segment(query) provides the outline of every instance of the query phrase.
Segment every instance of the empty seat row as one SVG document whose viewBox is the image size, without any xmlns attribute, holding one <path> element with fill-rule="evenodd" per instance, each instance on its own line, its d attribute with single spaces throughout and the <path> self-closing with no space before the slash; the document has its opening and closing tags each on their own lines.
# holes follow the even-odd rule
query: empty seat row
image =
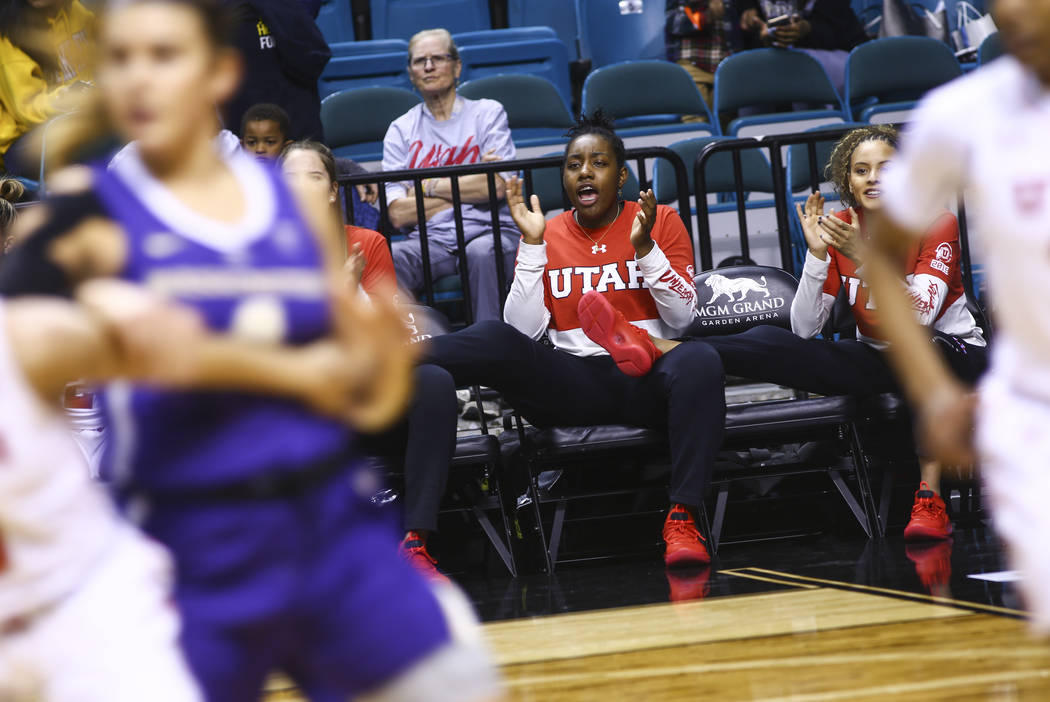
<svg viewBox="0 0 1050 702">
<path fill-rule="evenodd" d="M 510 30 L 492 30 L 488 0 L 371 0 L 369 8 L 372 39 L 406 39 L 422 29 L 443 27 L 454 33 L 467 33 L 488 30 L 506 34 L 499 41 L 513 41 L 513 30 L 524 27 L 547 26 L 567 48 L 571 60 L 590 59 L 595 67 L 626 60 L 664 57 L 664 2 L 653 0 L 622 7 L 613 0 L 507 0 L 507 18 Z M 326 0 L 316 21 L 330 44 L 355 40 L 351 0 Z"/>
</svg>

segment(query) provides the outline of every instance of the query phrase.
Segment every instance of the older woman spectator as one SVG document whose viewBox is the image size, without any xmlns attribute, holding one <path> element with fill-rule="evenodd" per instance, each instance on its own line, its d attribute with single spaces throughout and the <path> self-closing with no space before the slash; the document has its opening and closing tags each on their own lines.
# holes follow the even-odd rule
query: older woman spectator
<svg viewBox="0 0 1050 702">
<path fill-rule="evenodd" d="M 462 68 L 457 48 L 446 29 L 431 29 L 417 33 L 409 43 L 408 73 L 423 101 L 393 122 L 385 135 L 382 168 L 386 171 L 471 164 L 484 160 L 513 160 L 516 154 L 505 111 L 499 103 L 488 99 L 470 100 L 457 95 L 456 88 Z M 501 319 L 489 191 L 486 174 L 475 174 L 459 178 L 468 276 L 475 321 Z M 431 272 L 434 279 L 457 272 L 457 241 L 450 178 L 431 178 L 424 180 L 424 203 Z M 390 221 L 397 227 L 412 227 L 408 240 L 394 243 L 393 258 L 400 286 L 414 293 L 422 289 L 424 280 L 415 191 L 410 182 L 399 182 L 386 184 Z M 513 274 L 513 263 L 520 235 L 506 207 L 504 177 L 495 178 L 507 282 Z"/>
</svg>

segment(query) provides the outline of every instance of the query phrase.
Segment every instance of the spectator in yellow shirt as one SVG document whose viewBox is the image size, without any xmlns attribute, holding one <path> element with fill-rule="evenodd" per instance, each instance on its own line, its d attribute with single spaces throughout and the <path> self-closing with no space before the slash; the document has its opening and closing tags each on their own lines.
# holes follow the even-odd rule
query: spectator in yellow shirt
<svg viewBox="0 0 1050 702">
<path fill-rule="evenodd" d="M 67 97 L 71 86 L 90 80 L 88 56 L 94 32 L 94 15 L 78 0 L 9 0 L 0 4 L 0 159 L 7 171 L 19 175 L 35 176 L 34 159 L 22 157 L 26 146 L 22 137 L 35 127 L 69 108 Z"/>
</svg>

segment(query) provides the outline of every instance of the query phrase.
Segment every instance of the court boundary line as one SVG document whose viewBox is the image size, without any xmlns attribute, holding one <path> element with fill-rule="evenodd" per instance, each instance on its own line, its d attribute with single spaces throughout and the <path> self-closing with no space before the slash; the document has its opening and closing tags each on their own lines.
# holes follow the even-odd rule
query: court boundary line
<svg viewBox="0 0 1050 702">
<path fill-rule="evenodd" d="M 794 574 L 757 567 L 746 567 L 724 572 L 740 576 L 743 570 L 784 579 L 784 584 L 801 581 L 838 589 L 872 593 L 893 598 L 930 603 L 971 611 L 993 614 L 1000 617 L 1024 620 L 1028 618 L 1026 613 L 1020 610 L 938 596 L 846 582 Z"/>
</svg>

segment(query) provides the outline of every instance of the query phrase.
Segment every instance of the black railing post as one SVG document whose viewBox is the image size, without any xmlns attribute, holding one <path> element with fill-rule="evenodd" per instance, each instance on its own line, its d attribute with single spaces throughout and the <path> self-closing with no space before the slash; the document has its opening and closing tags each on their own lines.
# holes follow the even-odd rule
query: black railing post
<svg viewBox="0 0 1050 702">
<path fill-rule="evenodd" d="M 774 202 L 781 261 L 781 267 L 787 271 L 793 271 L 793 260 L 791 252 L 791 243 L 787 205 L 788 190 L 781 151 L 781 144 L 775 136 L 764 139 L 763 143 L 768 145 L 769 149 L 774 193 Z"/>
<path fill-rule="evenodd" d="M 422 178 L 418 175 L 413 178 L 414 190 L 416 201 L 417 225 L 419 234 L 420 250 L 422 262 L 424 286 L 424 294 L 427 306 L 434 307 L 434 300 L 433 279 L 430 264 L 429 245 L 427 233 L 427 227 L 425 205 L 425 197 L 422 185 Z"/>
<path fill-rule="evenodd" d="M 457 241 L 457 257 L 459 265 L 463 299 L 468 324 L 475 321 L 473 312 L 472 295 L 470 291 L 468 263 L 462 213 L 462 202 L 458 176 L 450 177 L 454 219 Z"/>
<path fill-rule="evenodd" d="M 501 311 L 507 295 L 506 275 L 500 219 L 500 201 L 497 195 L 496 182 L 496 172 L 491 170 L 486 172 L 492 228 L 498 290 L 498 294 L 500 303 L 499 307 Z"/>
<path fill-rule="evenodd" d="M 731 151 L 732 164 L 734 173 L 734 181 L 741 252 L 742 257 L 746 260 L 750 260 L 749 236 L 746 212 L 746 203 L 744 197 L 742 165 L 739 146 L 734 146 Z"/>
</svg>

